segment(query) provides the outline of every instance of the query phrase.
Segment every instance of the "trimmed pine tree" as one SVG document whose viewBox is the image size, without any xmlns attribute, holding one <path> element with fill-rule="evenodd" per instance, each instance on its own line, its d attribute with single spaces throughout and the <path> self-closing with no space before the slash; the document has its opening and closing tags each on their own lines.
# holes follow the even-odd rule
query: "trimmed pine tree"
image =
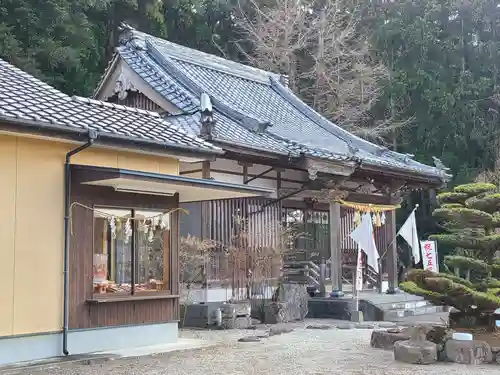
<svg viewBox="0 0 500 375">
<path fill-rule="evenodd" d="M 500 248 L 500 234 L 496 234 L 496 229 L 500 227 L 500 193 L 495 185 L 487 183 L 472 183 L 455 187 L 452 191 L 439 194 L 438 198 L 439 208 L 434 211 L 433 215 L 443 229 L 443 233 L 432 235 L 428 239 L 435 240 L 441 245 L 454 248 L 452 255 L 445 256 L 444 263 L 446 272 L 438 273 L 416 269 L 409 272 L 407 281 L 401 285 L 401 289 L 409 293 L 422 296 L 437 305 L 452 306 L 464 313 L 474 315 L 491 313 L 500 307 L 500 262 L 497 257 L 497 252 Z"/>
</svg>

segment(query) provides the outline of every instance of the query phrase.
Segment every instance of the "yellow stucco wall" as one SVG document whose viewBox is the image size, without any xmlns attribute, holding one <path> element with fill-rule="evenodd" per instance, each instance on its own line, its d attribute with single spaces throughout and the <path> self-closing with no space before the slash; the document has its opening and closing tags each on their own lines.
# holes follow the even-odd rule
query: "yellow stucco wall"
<svg viewBox="0 0 500 375">
<path fill-rule="evenodd" d="M 0 302 L 0 336 L 59 331 L 62 327 L 63 259 L 63 169 L 65 154 L 76 145 L 4 135 L 0 135 Z M 94 147 L 74 156 L 71 163 L 108 167 L 121 168 L 168 174 L 179 174 L 179 162 L 175 159 L 99 149 Z"/>
</svg>

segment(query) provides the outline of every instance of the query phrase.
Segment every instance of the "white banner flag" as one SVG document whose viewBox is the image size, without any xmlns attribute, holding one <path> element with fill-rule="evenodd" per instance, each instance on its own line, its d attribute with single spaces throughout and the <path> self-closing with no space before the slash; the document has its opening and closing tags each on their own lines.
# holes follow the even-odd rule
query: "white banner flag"
<svg viewBox="0 0 500 375">
<path fill-rule="evenodd" d="M 439 272 L 439 267 L 437 253 L 437 245 L 435 241 L 421 241 L 421 245 L 423 264 L 423 269 L 428 270 L 434 272 Z"/>
<path fill-rule="evenodd" d="M 413 254 L 415 264 L 420 263 L 420 249 L 418 236 L 417 231 L 415 215 L 415 209 L 414 209 L 396 235 L 401 235 L 410 246 L 412 250 L 412 256 Z"/>
<path fill-rule="evenodd" d="M 360 225 L 351 232 L 350 236 L 358 245 L 360 249 L 364 251 L 367 255 L 367 264 L 373 268 L 376 273 L 380 272 L 379 271 L 378 259 L 380 258 L 375 242 L 374 237 L 373 224 L 371 216 L 369 213 L 365 213 L 362 217 Z"/>
</svg>

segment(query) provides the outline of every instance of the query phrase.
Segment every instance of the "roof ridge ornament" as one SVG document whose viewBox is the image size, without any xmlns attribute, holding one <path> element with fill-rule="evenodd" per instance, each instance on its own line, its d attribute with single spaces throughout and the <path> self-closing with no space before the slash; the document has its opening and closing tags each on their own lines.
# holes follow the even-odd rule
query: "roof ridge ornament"
<svg viewBox="0 0 500 375">
<path fill-rule="evenodd" d="M 353 158 L 359 151 L 360 151 L 358 147 L 353 146 L 353 144 L 352 140 L 347 140 L 346 142 L 349 152 Z"/>
<path fill-rule="evenodd" d="M 287 87 L 289 87 L 289 75 L 283 74 L 281 74 L 279 78 L 280 83 L 284 86 Z"/>
<path fill-rule="evenodd" d="M 386 152 L 390 151 L 388 147 L 384 146 L 380 146 L 376 152 L 375 151 L 376 156 L 380 157 L 384 155 Z"/>
<path fill-rule="evenodd" d="M 200 97 L 200 106 L 201 120 L 200 118 L 201 125 L 200 134 L 200 138 L 207 140 L 213 140 L 213 130 L 215 123 L 213 115 L 213 108 L 212 103 L 210 97 L 207 93 L 203 92 Z"/>
<path fill-rule="evenodd" d="M 415 156 L 414 154 L 405 153 L 404 156 L 404 161 L 407 165 L 410 161 L 411 160 L 413 160 Z"/>
<path fill-rule="evenodd" d="M 438 158 L 434 156 L 432 156 L 433 162 L 436 168 L 440 171 L 446 172 L 450 170 L 451 168 L 445 166 L 442 161 Z"/>
<path fill-rule="evenodd" d="M 433 162 L 443 182 L 443 186 L 447 186 L 445 185 L 451 180 L 452 176 L 452 175 L 448 173 L 446 173 L 452 169 L 450 168 L 445 166 L 442 161 L 438 158 L 434 156 L 432 156 Z"/>
<path fill-rule="evenodd" d="M 119 46 L 123 46 L 129 44 L 133 45 L 134 48 L 141 49 L 145 48 L 139 43 L 134 42 L 141 39 L 141 35 L 135 28 L 128 24 L 123 21 L 118 28 L 119 32 L 118 43 Z"/>
</svg>

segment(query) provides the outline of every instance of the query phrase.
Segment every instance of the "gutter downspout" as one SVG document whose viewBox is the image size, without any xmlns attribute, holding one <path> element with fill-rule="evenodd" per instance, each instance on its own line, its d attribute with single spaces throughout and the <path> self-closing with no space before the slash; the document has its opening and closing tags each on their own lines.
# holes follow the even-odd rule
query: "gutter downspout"
<svg viewBox="0 0 500 375">
<path fill-rule="evenodd" d="M 69 255 L 70 233 L 70 227 L 69 223 L 70 219 L 71 193 L 70 189 L 71 181 L 71 166 L 70 162 L 72 156 L 90 147 L 98 136 L 97 132 L 94 130 L 89 130 L 88 135 L 88 139 L 86 143 L 72 150 L 66 154 L 65 163 L 64 180 L 64 261 L 64 277 L 63 298 L 64 302 L 63 313 L 63 353 L 65 356 L 69 355 L 68 346 L 69 314 Z"/>
</svg>

